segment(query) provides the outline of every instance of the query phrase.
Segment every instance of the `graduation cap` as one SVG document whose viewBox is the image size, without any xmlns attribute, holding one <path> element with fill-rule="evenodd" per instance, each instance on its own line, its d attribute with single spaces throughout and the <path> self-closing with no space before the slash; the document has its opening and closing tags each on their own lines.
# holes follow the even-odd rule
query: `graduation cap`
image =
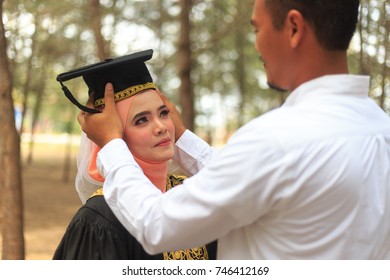
<svg viewBox="0 0 390 280">
<path fill-rule="evenodd" d="M 147 50 L 115 58 L 106 60 L 59 74 L 56 79 L 61 85 L 65 95 L 73 104 L 83 111 L 91 113 L 98 113 L 100 110 L 87 107 L 81 104 L 64 84 L 64 82 L 78 77 L 82 76 L 88 87 L 88 95 L 94 93 L 95 99 L 94 106 L 98 107 L 104 104 L 104 93 L 107 82 L 113 83 L 115 102 L 131 96 L 141 91 L 148 89 L 157 89 L 149 72 L 144 62 L 152 58 L 153 53 L 153 49 Z"/>
</svg>

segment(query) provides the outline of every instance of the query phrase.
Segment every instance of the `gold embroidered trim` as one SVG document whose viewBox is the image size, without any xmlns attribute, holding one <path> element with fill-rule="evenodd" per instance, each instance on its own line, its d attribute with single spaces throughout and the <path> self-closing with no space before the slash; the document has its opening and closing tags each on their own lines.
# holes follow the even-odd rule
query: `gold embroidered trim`
<svg viewBox="0 0 390 280">
<path fill-rule="evenodd" d="M 101 187 L 95 191 L 89 198 L 96 196 L 102 196 L 103 194 L 103 188 Z"/>
<path fill-rule="evenodd" d="M 178 185 L 181 185 L 183 182 L 187 177 L 185 176 L 173 174 L 169 175 L 168 175 L 166 183 L 166 191 L 167 191 L 174 187 Z"/>
<path fill-rule="evenodd" d="M 164 252 L 163 255 L 164 260 L 209 260 L 208 252 L 205 245 L 201 247 L 183 250 L 174 251 L 170 252 Z"/>
<path fill-rule="evenodd" d="M 115 93 L 114 96 L 115 101 L 119 101 L 132 96 L 144 90 L 149 89 L 157 89 L 156 85 L 154 83 L 150 82 L 147 82 L 149 83 L 138 85 L 136 85 L 125 89 L 125 90 Z M 104 98 L 100 98 L 95 101 L 95 107 L 100 107 L 98 106 L 104 105 Z"/>
<path fill-rule="evenodd" d="M 201 246 L 203 247 L 198 247 L 189 249 L 167 252 L 163 252 L 163 256 L 164 260 L 208 260 L 209 258 L 208 252 L 206 246 Z M 183 181 L 187 178 L 186 176 L 174 175 L 169 175 L 167 179 L 167 185 L 166 190 L 168 191 L 172 188 L 183 183 Z"/>
</svg>

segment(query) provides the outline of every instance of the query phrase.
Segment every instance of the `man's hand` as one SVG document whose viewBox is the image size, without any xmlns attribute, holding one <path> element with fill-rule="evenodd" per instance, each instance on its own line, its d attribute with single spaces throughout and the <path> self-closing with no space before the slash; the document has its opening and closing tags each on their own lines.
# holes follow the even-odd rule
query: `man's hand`
<svg viewBox="0 0 390 280">
<path fill-rule="evenodd" d="M 114 90 L 112 84 L 108 83 L 105 88 L 105 96 L 104 98 L 105 104 L 104 108 L 101 113 L 92 114 L 82 111 L 78 114 L 77 118 L 82 130 L 86 133 L 87 137 L 100 147 L 102 147 L 112 140 L 116 138 L 122 138 L 123 130 L 122 124 L 118 114 L 116 110 L 114 98 Z M 93 107 L 93 103 L 90 97 L 87 103 L 87 107 Z"/>
<path fill-rule="evenodd" d="M 165 105 L 166 105 L 170 112 L 169 115 L 171 118 L 174 124 L 175 128 L 175 142 L 181 137 L 184 132 L 185 132 L 186 128 L 184 124 L 180 113 L 177 109 L 175 105 L 162 93 L 158 92 Z"/>
</svg>

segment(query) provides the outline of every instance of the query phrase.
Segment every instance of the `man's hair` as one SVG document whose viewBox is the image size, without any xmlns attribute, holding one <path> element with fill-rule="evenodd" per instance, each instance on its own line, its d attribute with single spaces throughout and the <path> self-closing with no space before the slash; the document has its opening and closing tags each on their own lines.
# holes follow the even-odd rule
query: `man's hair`
<svg viewBox="0 0 390 280">
<path fill-rule="evenodd" d="M 313 28 L 316 38 L 323 47 L 328 50 L 344 50 L 348 49 L 351 40 L 355 31 L 358 20 L 359 8 L 359 0 L 265 0 L 265 6 L 269 9 L 275 28 L 279 29 L 283 27 L 287 13 L 291 10 L 296 10 L 300 12 L 304 18 Z"/>
</svg>

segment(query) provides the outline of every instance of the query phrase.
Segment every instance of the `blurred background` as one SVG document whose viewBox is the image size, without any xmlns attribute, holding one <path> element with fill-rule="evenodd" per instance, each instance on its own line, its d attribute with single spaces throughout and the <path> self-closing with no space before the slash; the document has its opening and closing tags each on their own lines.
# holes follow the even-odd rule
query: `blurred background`
<svg viewBox="0 0 390 280">
<path fill-rule="evenodd" d="M 268 89 L 262 64 L 254 47 L 255 35 L 250 24 L 254 0 L 65 0 L 61 1 L 25 0 L 14 1 L 0 0 L 0 95 L 2 99 L 0 103 L 0 246 L 2 259 L 50 259 L 70 219 L 81 204 L 74 188 L 74 180 L 79 139 L 81 133 L 76 117 L 78 110 L 64 95 L 60 85 L 55 79 L 58 74 L 85 65 L 147 49 L 154 49 L 154 56 L 147 64 L 156 84 L 180 109 L 187 126 L 212 145 L 219 147 L 224 144 L 235 130 L 253 118 L 281 105 L 288 95 Z M 358 28 L 349 50 L 349 64 L 352 73 L 370 75 L 372 79 L 370 94 L 384 111 L 389 112 L 390 78 L 390 3 L 386 0 L 362 0 Z M 85 103 L 88 93 L 81 77 L 65 83 L 81 103 Z"/>
</svg>

